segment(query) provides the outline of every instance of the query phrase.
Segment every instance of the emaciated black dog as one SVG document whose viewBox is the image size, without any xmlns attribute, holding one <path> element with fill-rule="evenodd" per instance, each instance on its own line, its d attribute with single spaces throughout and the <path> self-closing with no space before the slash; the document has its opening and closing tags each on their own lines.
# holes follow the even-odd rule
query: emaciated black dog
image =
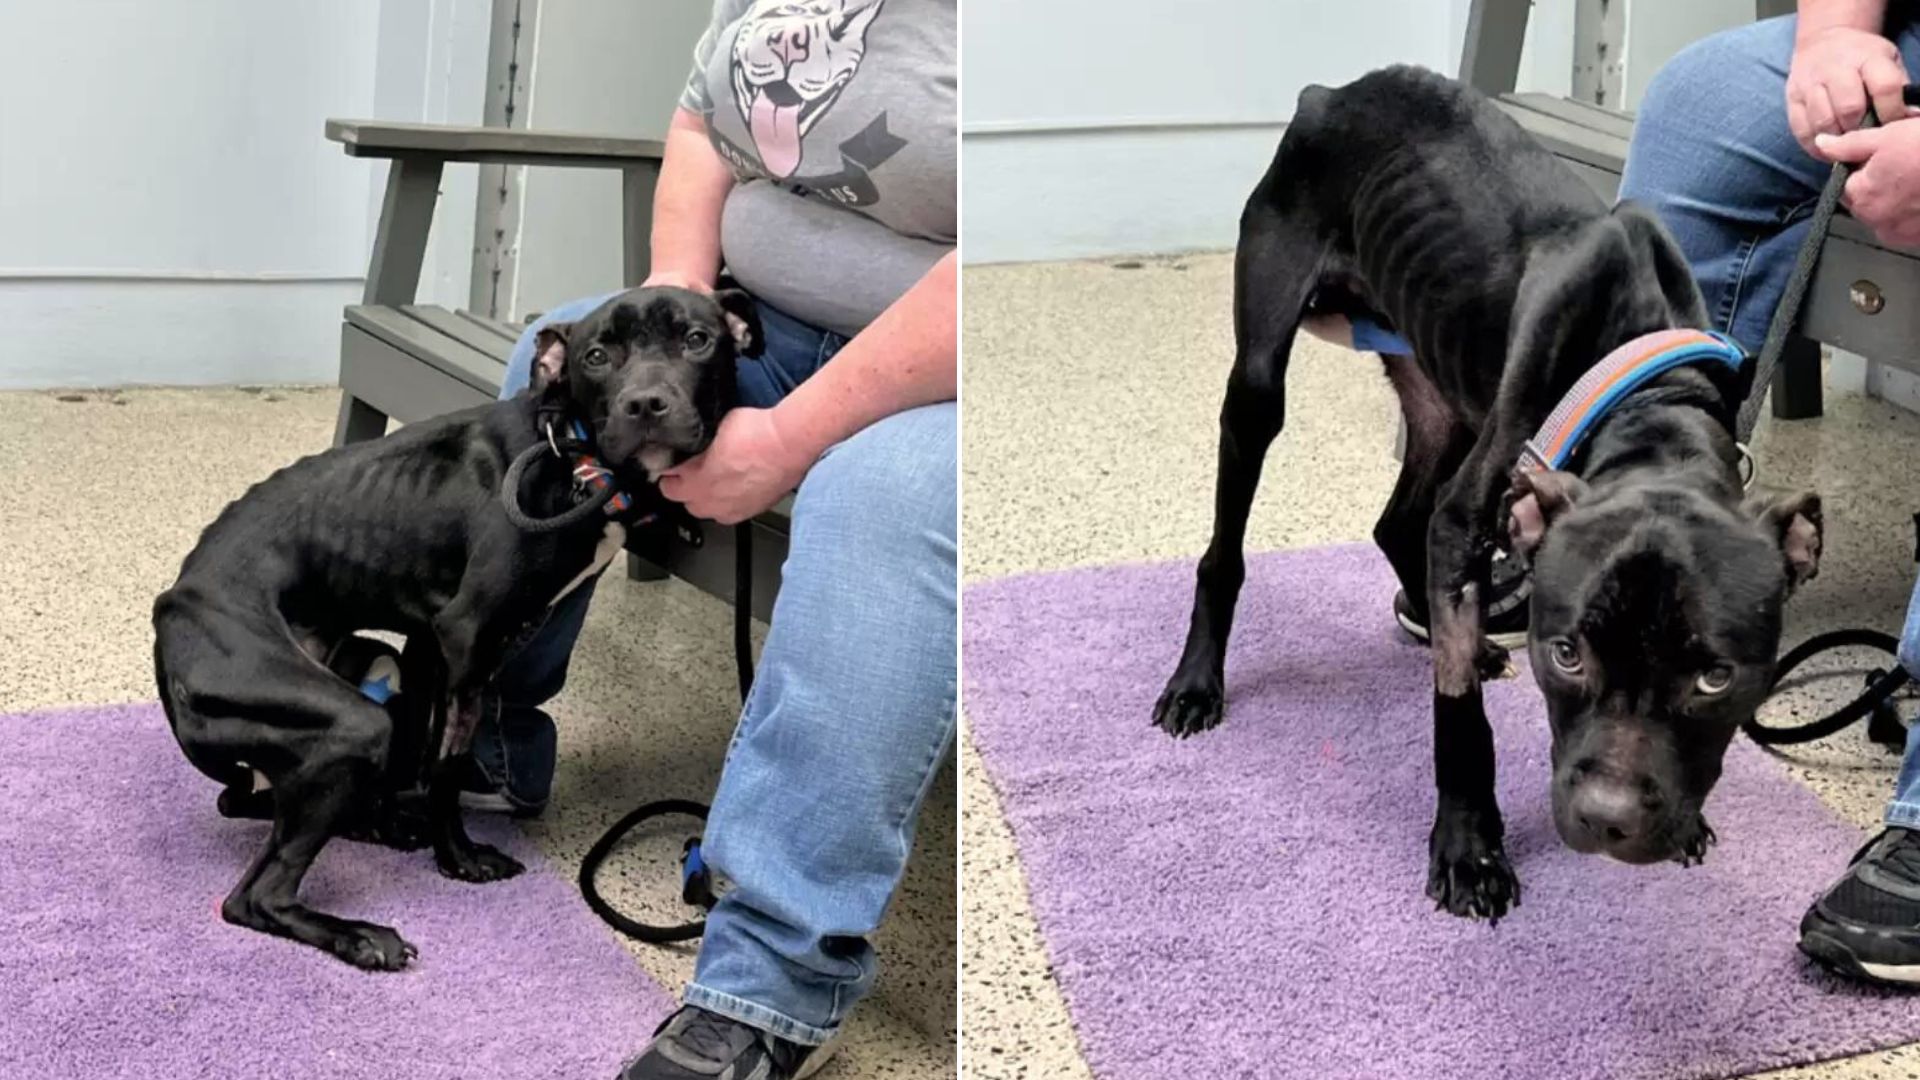
<svg viewBox="0 0 1920 1080">
<path fill-rule="evenodd" d="M 1587 186 L 1481 94 L 1428 71 L 1397 66 L 1334 90 L 1310 86 L 1241 219 L 1235 278 L 1236 357 L 1223 404 L 1213 539 L 1202 561 L 1185 651 L 1154 712 L 1155 723 L 1177 737 L 1211 729 L 1223 716 L 1223 658 L 1244 573 L 1243 534 L 1265 454 L 1285 420 L 1284 376 L 1296 330 L 1305 320 L 1363 316 L 1404 336 L 1413 355 L 1384 358 L 1406 422 L 1402 473 L 1373 535 L 1432 631 L 1437 812 L 1431 835 L 1427 895 L 1452 914 L 1497 919 L 1520 900 L 1494 792 L 1494 751 L 1480 681 L 1507 668 L 1507 653 L 1486 639 L 1483 616 L 1497 546 L 1531 559 L 1530 658 L 1552 718 L 1554 824 L 1569 847 L 1634 862 L 1699 860 L 1713 837 L 1701 813 L 1733 734 L 1769 692 L 1786 595 L 1816 572 L 1822 532 L 1819 498 L 1810 494 L 1745 508 L 1733 422 L 1753 375 L 1724 366 L 1680 366 L 1641 386 L 1606 415 L 1564 472 L 1515 470 L 1522 446 L 1579 377 L 1613 349 L 1653 331 L 1706 326 L 1701 297 L 1681 253 L 1654 218 L 1629 204 L 1608 210 Z"/>
<path fill-rule="evenodd" d="M 427 830 L 441 873 L 476 883 L 511 877 L 523 868 L 507 854 L 469 839 L 459 816 L 457 764 L 484 709 L 497 707 L 488 685 L 514 647 L 542 622 L 552 602 L 602 569 L 621 547 L 627 521 L 660 502 L 648 479 L 707 446 L 735 390 L 735 355 L 757 353 L 760 334 L 752 303 L 743 293 L 654 288 L 627 291 L 576 323 L 542 331 L 530 390 L 512 399 L 408 426 L 381 439 L 336 448 L 298 461 L 255 485 L 208 526 L 174 584 L 154 603 L 157 687 L 174 733 L 192 764 L 236 794 L 269 785 L 274 823 L 265 847 L 221 906 L 227 921 L 313 945 L 361 968 L 399 970 L 416 952 L 392 928 L 317 913 L 298 900 L 300 881 L 325 842 L 338 832 L 379 827 L 396 794 L 427 780 Z M 337 643 L 361 629 L 406 635 L 406 684 L 429 686 L 426 710 L 397 718 L 324 665 Z M 574 461 L 563 450 L 596 455 L 635 504 L 621 513 L 590 513 L 573 526 L 531 532 L 513 524 L 502 505 L 503 480 L 516 457 L 533 453 L 516 494 L 523 514 L 551 520 L 581 502 Z M 567 447 L 567 431 L 584 422 L 592 445 Z"/>
</svg>

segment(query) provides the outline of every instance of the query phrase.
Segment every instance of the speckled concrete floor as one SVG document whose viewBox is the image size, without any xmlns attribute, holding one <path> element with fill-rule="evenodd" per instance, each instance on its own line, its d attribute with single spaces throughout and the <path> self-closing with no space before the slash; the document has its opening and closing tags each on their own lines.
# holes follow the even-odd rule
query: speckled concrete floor
<svg viewBox="0 0 1920 1080">
<path fill-rule="evenodd" d="M 0 711 L 152 699 L 150 604 L 215 512 L 274 467 L 329 443 L 337 400 L 333 389 L 0 393 L 0 613 Z M 638 802 L 660 797 L 706 797 L 714 788 L 736 711 L 729 607 L 681 583 L 638 584 L 610 576 L 599 590 L 556 713 L 563 748 L 553 805 L 529 831 L 556 866 L 572 867 L 608 824 Z M 882 973 L 874 996 L 856 1011 L 825 1077 L 929 1079 L 953 1075 L 956 941 L 954 780 L 949 768 L 930 796 L 908 880 L 881 939 Z M 620 909 L 665 918 L 685 915 L 664 903 L 683 831 L 678 823 L 632 845 L 602 877 L 606 894 Z M 628 944 L 646 970 L 675 993 L 692 973 L 694 951 Z"/>
<path fill-rule="evenodd" d="M 971 268 L 965 274 L 963 578 L 972 581 L 1018 572 L 1133 560 L 1198 558 L 1209 532 L 1219 399 L 1232 354 L 1228 256 L 1159 259 Z M 1765 484 L 1812 487 L 1826 496 L 1827 546 L 1822 575 L 1793 603 L 1788 640 L 1841 624 L 1896 628 L 1912 578 L 1913 512 L 1920 504 L 1920 419 L 1865 398 L 1836 395 L 1822 421 L 1764 426 L 1755 441 Z M 963 1063 L 971 1079 L 1089 1076 L 1035 924 L 1019 859 L 976 751 L 962 753 Z M 1365 540 L 1393 482 L 1393 401 L 1375 361 L 1302 337 L 1289 374 L 1289 426 L 1274 447 L 1249 529 L 1250 550 Z M 1840 812 L 1868 828 L 1890 789 L 1896 762 L 1852 735 L 1795 756 L 1798 771 Z M 1798 1080 L 1920 1077 L 1920 1047 L 1773 1074 Z M 1845 685 L 1815 682 L 1777 707 L 1807 709 L 1836 702 Z M 1836 874 L 1852 852 L 1835 851 Z"/>
</svg>

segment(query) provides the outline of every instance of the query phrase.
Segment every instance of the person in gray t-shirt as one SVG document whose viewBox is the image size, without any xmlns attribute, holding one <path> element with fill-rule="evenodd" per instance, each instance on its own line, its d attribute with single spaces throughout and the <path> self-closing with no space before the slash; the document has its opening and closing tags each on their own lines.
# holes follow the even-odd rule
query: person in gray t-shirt
<svg viewBox="0 0 1920 1080">
<path fill-rule="evenodd" d="M 752 696 L 739 721 L 706 829 L 705 858 L 732 886 L 711 913 L 687 1001 L 622 1075 L 630 1080 L 711 1075 L 790 1077 L 811 1066 L 875 976 L 870 936 L 897 887 L 930 777 L 951 752 L 956 710 L 956 24 L 954 0 L 717 0 L 672 124 L 654 204 L 650 283 L 712 291 L 722 268 L 756 299 L 764 353 L 738 362 L 739 399 L 705 453 L 661 475 L 661 490 L 700 517 L 733 524 L 765 511 L 796 486 L 789 553 Z M 555 759 L 553 722 L 537 707 L 557 693 L 592 590 L 573 592 L 500 679 L 504 708 L 476 734 L 472 801 L 536 814 L 547 798 Z M 538 329 L 585 315 L 605 296 L 560 306 L 527 329 L 515 351 L 502 394 L 525 387 Z"/>
</svg>

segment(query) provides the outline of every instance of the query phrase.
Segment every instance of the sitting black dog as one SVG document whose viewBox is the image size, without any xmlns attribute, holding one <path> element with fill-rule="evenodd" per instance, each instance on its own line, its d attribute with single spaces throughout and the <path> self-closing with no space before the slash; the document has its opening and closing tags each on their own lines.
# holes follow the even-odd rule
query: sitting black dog
<svg viewBox="0 0 1920 1080">
<path fill-rule="evenodd" d="M 1212 728 L 1223 716 L 1223 660 L 1243 571 L 1244 528 L 1267 448 L 1284 424 L 1284 374 L 1296 331 L 1361 316 L 1404 337 L 1412 354 L 1386 357 L 1387 376 L 1402 406 L 1407 438 L 1401 476 L 1373 534 L 1422 619 L 1432 626 L 1437 813 L 1431 837 L 1427 894 L 1450 913 L 1498 918 L 1519 900 L 1494 791 L 1494 752 L 1480 680 L 1507 667 L 1507 656 L 1484 633 L 1493 555 L 1502 546 L 1532 560 L 1530 656 L 1552 720 L 1554 823 L 1569 846 L 1634 862 L 1698 860 L 1713 837 L 1701 813 L 1732 736 L 1769 692 L 1786 595 L 1817 571 L 1822 522 L 1816 495 L 1744 507 L 1733 418 L 1752 381 L 1751 365 L 1692 363 L 1659 374 L 1619 399 L 1560 468 L 1516 467 L 1529 440 L 1584 373 L 1617 349 L 1659 331 L 1706 326 L 1702 301 L 1685 260 L 1655 218 L 1628 204 L 1609 211 L 1589 187 L 1481 94 L 1430 72 L 1401 67 L 1376 72 L 1336 90 L 1310 86 L 1241 219 L 1235 278 L 1236 357 L 1223 405 L 1214 534 L 1202 562 L 1185 651 L 1153 714 L 1156 725 L 1179 737 Z"/>
<path fill-rule="evenodd" d="M 301 879 L 330 835 L 379 825 L 397 792 L 426 781 L 428 833 L 441 872 L 464 881 L 497 881 L 523 869 L 509 855 L 470 840 L 459 817 L 457 768 L 483 710 L 498 706 L 487 687 L 513 648 L 542 623 L 551 603 L 604 568 L 623 544 L 626 523 L 661 504 L 651 478 L 708 445 L 735 391 L 735 356 L 758 352 L 759 324 L 745 293 L 652 288 L 627 291 L 576 323 L 542 331 L 530 390 L 512 399 L 408 426 L 381 439 L 336 448 L 298 461 L 251 488 L 209 526 L 154 609 L 157 689 L 176 737 L 192 764 L 236 793 L 270 791 L 274 823 L 264 849 L 222 904 L 227 921 L 314 945 L 364 969 L 400 969 L 415 951 L 391 928 L 326 915 L 303 906 L 296 896 Z M 407 636 L 407 696 L 430 707 L 397 719 L 324 664 L 340 642 L 359 630 L 387 630 Z M 525 520 L 545 522 L 587 509 L 571 524 L 535 532 L 509 520 L 502 485 L 517 458 L 523 461 L 514 501 Z M 582 506 L 583 496 L 610 485 L 623 493 L 597 510 Z"/>
</svg>

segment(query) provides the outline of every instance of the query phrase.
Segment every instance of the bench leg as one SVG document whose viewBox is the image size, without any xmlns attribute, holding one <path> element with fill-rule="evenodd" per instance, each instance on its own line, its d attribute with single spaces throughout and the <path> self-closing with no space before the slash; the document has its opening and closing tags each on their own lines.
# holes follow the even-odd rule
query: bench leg
<svg viewBox="0 0 1920 1080">
<path fill-rule="evenodd" d="M 629 552 L 627 556 L 627 571 L 629 580 L 648 582 L 660 581 L 668 578 L 670 574 L 667 569 L 636 553 Z"/>
<path fill-rule="evenodd" d="M 379 438 L 385 434 L 389 418 L 374 407 L 348 393 L 343 391 L 336 426 L 334 445 L 338 446 Z"/>
<path fill-rule="evenodd" d="M 1776 419 L 1793 420 L 1820 417 L 1823 412 L 1823 395 L 1821 353 L 1818 342 L 1804 337 L 1796 336 L 1789 339 L 1772 378 L 1771 393 L 1771 413 Z"/>
</svg>

